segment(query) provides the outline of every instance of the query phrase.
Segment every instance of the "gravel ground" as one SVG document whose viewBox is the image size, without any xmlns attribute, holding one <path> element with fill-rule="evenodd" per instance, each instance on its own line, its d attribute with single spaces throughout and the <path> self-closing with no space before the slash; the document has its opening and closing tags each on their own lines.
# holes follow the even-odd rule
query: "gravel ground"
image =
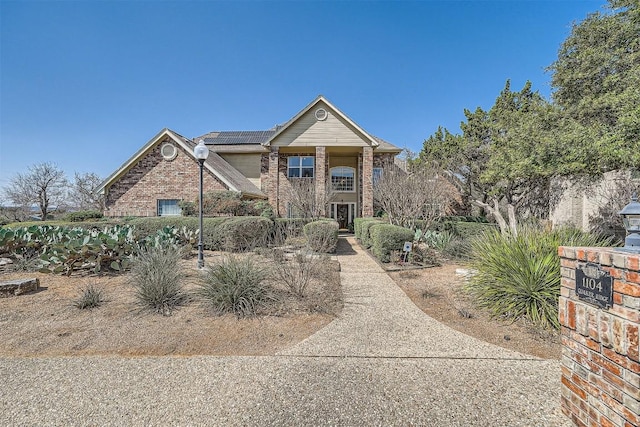
<svg viewBox="0 0 640 427">
<path fill-rule="evenodd" d="M 560 362 L 535 358 L 490 345 L 443 326 L 417 309 L 376 264 L 349 239 L 353 249 L 349 250 L 346 241 L 341 241 L 341 275 L 345 296 L 345 309 L 339 318 L 311 337 L 275 357 L 178 357 L 138 358 L 98 357 L 0 358 L 0 425 L 65 425 L 137 425 L 290 426 L 307 425 L 330 426 L 571 426 L 570 422 L 559 410 Z"/>
<path fill-rule="evenodd" d="M 136 425 L 286 426 L 291 425 L 348 426 L 560 426 L 564 418 L 557 412 L 558 366 L 549 361 L 412 359 L 268 357 L 109 358 L 86 357 L 82 358 L 52 358 L 0 359 L 0 376 L 4 379 L 0 399 L 0 424 L 5 426 Z"/>
</svg>

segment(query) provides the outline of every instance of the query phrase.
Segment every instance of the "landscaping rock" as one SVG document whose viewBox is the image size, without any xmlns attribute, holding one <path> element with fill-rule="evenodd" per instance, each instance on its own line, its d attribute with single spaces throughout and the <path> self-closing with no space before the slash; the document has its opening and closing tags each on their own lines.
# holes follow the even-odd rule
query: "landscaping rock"
<svg viewBox="0 0 640 427">
<path fill-rule="evenodd" d="M 6 297 L 15 296 L 31 292 L 37 291 L 39 288 L 39 278 L 28 278 L 26 279 L 17 279 L 5 281 L 0 282 L 0 297 Z"/>
<path fill-rule="evenodd" d="M 458 276 L 462 277 L 467 280 L 471 279 L 476 273 L 477 275 L 477 270 L 460 268 L 457 268 L 455 271 L 456 276 Z"/>
</svg>

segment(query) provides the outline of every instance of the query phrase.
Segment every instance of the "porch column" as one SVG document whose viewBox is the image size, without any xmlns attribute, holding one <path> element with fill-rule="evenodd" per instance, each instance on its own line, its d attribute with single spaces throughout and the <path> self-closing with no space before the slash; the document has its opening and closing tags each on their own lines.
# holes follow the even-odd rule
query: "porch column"
<svg viewBox="0 0 640 427">
<path fill-rule="evenodd" d="M 279 178 L 279 147 L 270 147 L 269 160 L 268 185 L 268 199 L 273 209 L 275 216 L 279 217 L 279 202 L 278 198 Z"/>
<path fill-rule="evenodd" d="M 368 146 L 363 148 L 362 165 L 362 217 L 372 217 L 374 212 L 373 211 L 373 148 Z"/>
<path fill-rule="evenodd" d="M 315 171 L 315 182 L 316 204 L 316 210 L 319 216 L 323 217 L 326 216 L 326 202 L 327 204 L 326 195 L 327 174 L 326 165 L 326 147 L 322 146 L 316 146 Z"/>
</svg>

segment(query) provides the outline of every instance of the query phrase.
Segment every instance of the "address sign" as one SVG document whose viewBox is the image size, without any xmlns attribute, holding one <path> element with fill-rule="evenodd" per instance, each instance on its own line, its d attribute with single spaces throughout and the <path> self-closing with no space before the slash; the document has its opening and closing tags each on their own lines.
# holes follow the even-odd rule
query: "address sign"
<svg viewBox="0 0 640 427">
<path fill-rule="evenodd" d="M 575 291 L 579 299 L 602 308 L 607 309 L 612 306 L 613 294 L 612 284 L 613 280 L 609 272 L 603 271 L 597 264 L 587 263 L 585 264 L 578 264 L 575 271 L 576 284 Z"/>
</svg>

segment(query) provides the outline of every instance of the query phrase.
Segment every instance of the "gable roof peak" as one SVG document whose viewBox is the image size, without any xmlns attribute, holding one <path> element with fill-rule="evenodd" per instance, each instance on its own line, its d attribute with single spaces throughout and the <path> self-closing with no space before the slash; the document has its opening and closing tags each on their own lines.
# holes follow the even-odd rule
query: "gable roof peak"
<svg viewBox="0 0 640 427">
<path fill-rule="evenodd" d="M 377 147 L 379 144 L 378 140 L 363 129 L 321 94 L 320 93 L 317 97 L 288 121 L 282 125 L 277 127 L 274 134 L 266 141 L 261 144 L 266 147 L 270 146 L 271 142 L 290 127 L 294 123 L 301 117 L 309 111 L 320 102 L 324 103 L 340 117 L 352 126 L 366 138 L 373 147 Z"/>
</svg>

